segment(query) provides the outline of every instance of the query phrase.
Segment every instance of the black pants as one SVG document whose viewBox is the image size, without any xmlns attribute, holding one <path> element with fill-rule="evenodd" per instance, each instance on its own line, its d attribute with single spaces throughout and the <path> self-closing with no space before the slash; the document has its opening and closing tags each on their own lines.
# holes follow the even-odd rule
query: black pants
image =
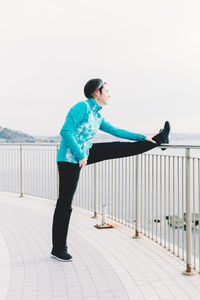
<svg viewBox="0 0 200 300">
<path fill-rule="evenodd" d="M 73 197 L 77 187 L 78 182 L 81 169 L 78 163 L 71 163 L 62 161 L 64 162 L 58 162 L 59 178 L 59 196 L 54 213 L 52 234 L 53 246 L 54 251 L 63 251 L 67 245 L 66 243 L 70 218 L 72 210 L 72 203 Z M 87 165 L 105 160 L 126 157 L 135 155 L 143 153 L 154 148 L 158 145 L 147 141 L 141 141 L 139 142 L 120 142 L 98 143 L 94 143 L 89 152 L 89 156 L 88 158 Z"/>
</svg>

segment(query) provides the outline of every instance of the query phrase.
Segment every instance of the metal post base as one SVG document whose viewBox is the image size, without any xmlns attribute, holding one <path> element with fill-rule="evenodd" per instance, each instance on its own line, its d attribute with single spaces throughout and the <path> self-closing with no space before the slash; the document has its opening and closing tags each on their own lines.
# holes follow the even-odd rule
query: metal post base
<svg viewBox="0 0 200 300">
<path fill-rule="evenodd" d="M 96 227 L 98 229 L 107 229 L 112 228 L 114 227 L 110 224 L 100 225 L 101 224 L 97 224 L 93 227 Z"/>
<path fill-rule="evenodd" d="M 133 236 L 133 239 L 141 239 L 142 237 L 137 230 L 135 233 L 135 236 Z"/>
<path fill-rule="evenodd" d="M 94 216 L 93 214 L 92 218 L 97 218 L 97 212 L 94 212 Z"/>
<path fill-rule="evenodd" d="M 189 265 L 186 266 L 186 271 L 183 272 L 184 275 L 188 276 L 192 276 L 196 275 L 196 272 L 192 269 L 193 268 Z"/>
</svg>

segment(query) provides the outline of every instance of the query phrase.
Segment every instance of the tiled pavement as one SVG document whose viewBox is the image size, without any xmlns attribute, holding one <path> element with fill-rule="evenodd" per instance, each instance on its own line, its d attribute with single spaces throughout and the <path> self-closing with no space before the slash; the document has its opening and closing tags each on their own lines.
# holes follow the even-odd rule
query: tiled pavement
<svg viewBox="0 0 200 300">
<path fill-rule="evenodd" d="M 69 237 L 69 250 L 73 257 L 73 262 L 60 262 L 50 257 L 51 243 L 51 229 L 52 217 L 55 205 L 53 201 L 29 197 L 19 198 L 18 195 L 0 192 L 0 300 L 15 300 L 22 299 L 27 300 L 72 299 L 76 300 L 83 299 L 117 299 L 121 300 L 130 299 L 200 299 L 200 275 L 188 277 L 181 274 L 185 269 L 184 263 L 153 242 L 145 238 L 137 240 L 132 238 L 133 231 L 112 221 L 116 228 L 107 230 L 98 230 L 93 226 L 101 220 L 91 218 L 92 213 L 78 208 L 74 208 L 71 223 Z"/>
</svg>

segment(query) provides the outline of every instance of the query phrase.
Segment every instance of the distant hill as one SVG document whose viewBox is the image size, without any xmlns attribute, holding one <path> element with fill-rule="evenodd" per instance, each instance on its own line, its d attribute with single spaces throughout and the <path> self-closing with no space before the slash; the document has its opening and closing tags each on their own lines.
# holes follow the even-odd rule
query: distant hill
<svg viewBox="0 0 200 300">
<path fill-rule="evenodd" d="M 5 128 L 4 128 L 0 126 L 0 143 L 59 143 L 61 139 L 61 137 L 59 136 L 32 136 L 20 131 L 16 131 L 11 129 Z"/>
<path fill-rule="evenodd" d="M 3 143 L 33 143 L 35 142 L 35 138 L 34 137 L 20 131 L 16 131 L 6 128 L 4 128 L 0 127 L 0 142 Z"/>
</svg>

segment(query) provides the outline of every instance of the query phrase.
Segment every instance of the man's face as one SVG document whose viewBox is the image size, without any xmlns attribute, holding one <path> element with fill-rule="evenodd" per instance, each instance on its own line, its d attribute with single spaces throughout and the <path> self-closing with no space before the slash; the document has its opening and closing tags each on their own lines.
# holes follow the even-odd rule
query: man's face
<svg viewBox="0 0 200 300">
<path fill-rule="evenodd" d="M 104 105 L 108 104 L 108 103 L 110 96 L 108 91 L 108 87 L 107 84 L 104 84 L 103 87 L 101 94 L 99 90 L 98 92 L 98 96 L 100 104 L 100 105 Z"/>
</svg>

